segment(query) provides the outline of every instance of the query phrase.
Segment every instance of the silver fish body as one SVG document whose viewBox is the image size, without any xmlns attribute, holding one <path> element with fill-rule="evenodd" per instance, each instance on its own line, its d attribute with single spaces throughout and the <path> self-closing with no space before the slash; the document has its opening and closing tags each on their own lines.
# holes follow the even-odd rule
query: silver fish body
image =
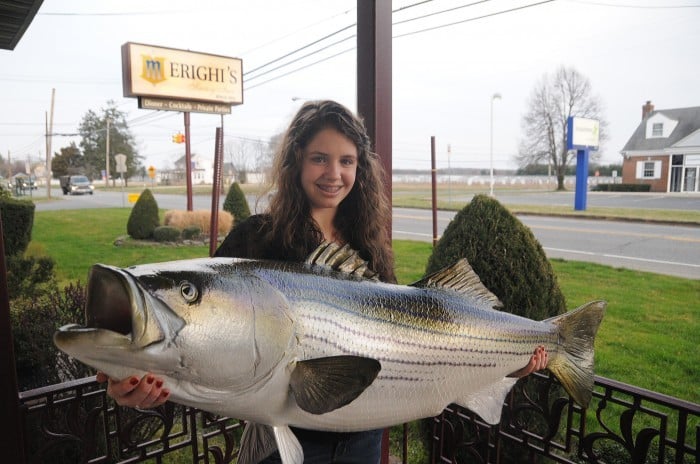
<svg viewBox="0 0 700 464">
<path fill-rule="evenodd" d="M 464 260 L 411 286 L 387 284 L 312 263 L 287 263 L 216 257 L 120 268 L 94 265 L 88 283 L 87 325 L 66 325 L 55 334 L 55 343 L 61 350 L 117 379 L 149 371 L 163 377 L 174 401 L 262 425 L 264 431 L 251 432 L 247 440 L 275 440 L 285 463 L 300 463 L 300 449 L 287 426 L 321 430 L 352 431 L 380 428 L 438 414 L 451 402 L 471 408 L 491 424 L 499 421 L 504 398 L 516 380 L 506 376 L 527 364 L 536 346 L 544 345 L 549 354 L 549 368 L 578 402 L 586 406 L 593 386 L 593 340 L 604 311 L 604 302 L 593 302 L 567 314 L 539 322 L 491 309 L 498 300 L 484 287 Z M 243 462 L 255 462 L 262 457 L 242 449 Z"/>
</svg>

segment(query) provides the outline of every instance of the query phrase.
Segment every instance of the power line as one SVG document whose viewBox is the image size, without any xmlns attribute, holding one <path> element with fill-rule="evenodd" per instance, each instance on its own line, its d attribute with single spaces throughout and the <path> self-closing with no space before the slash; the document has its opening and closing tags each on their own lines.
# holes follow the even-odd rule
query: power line
<svg viewBox="0 0 700 464">
<path fill-rule="evenodd" d="M 480 16 L 436 26 L 423 29 L 394 36 L 393 38 L 399 38 L 448 27 L 491 17 L 525 9 L 553 2 L 554 0 L 545 0 L 540 2 L 528 5 L 517 7 L 510 9 L 491 13 Z"/>
<path fill-rule="evenodd" d="M 393 39 L 435 30 L 477 20 L 522 10 L 552 2 L 556 0 L 545 0 L 540 2 L 495 12 L 480 16 L 423 29 L 392 36 Z M 316 61 L 307 65 L 299 67 L 259 83 L 246 87 L 246 91 L 281 78 L 336 57 L 356 48 L 352 47 Z M 323 38 L 317 40 L 266 64 L 255 69 L 256 70 L 278 61 L 310 46 L 325 40 L 325 39 L 357 25 L 356 23 L 345 27 L 328 35 Z M 318 52 L 316 51 L 290 61 L 275 68 L 276 70 L 293 64 Z M 488 0 L 484 0 L 464 5 L 456 8 L 462 8 L 468 6 L 473 6 Z M 427 0 L 402 8 L 404 9 L 419 5 L 433 0 Z M 454 10 L 455 8 L 451 8 L 430 14 L 433 15 Z M 319 50 L 329 49 L 330 45 Z M 353 38 L 352 36 L 345 39 Z M 407 22 L 405 20 L 400 22 Z M 252 77 L 248 80 L 254 79 Z"/>
</svg>

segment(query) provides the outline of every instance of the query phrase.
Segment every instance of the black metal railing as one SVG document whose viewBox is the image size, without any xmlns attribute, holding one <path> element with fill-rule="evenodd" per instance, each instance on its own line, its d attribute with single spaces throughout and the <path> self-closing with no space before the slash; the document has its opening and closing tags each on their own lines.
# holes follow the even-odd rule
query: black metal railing
<svg viewBox="0 0 700 464">
<path fill-rule="evenodd" d="M 405 464 L 411 447 L 428 445 L 432 463 L 475 463 L 550 462 L 565 463 L 700 464 L 698 445 L 700 438 L 700 405 L 670 397 L 597 376 L 592 401 L 587 411 L 577 407 L 551 376 L 534 374 L 518 383 L 509 397 L 500 424 L 491 427 L 467 409 L 452 405 L 437 417 L 423 421 L 426 431 L 425 440 L 405 441 L 397 446 Z M 118 407 L 107 398 L 103 387 L 93 377 L 20 393 L 27 463 L 136 463 L 143 462 L 224 463 L 235 462 L 243 426 L 242 422 L 171 403 L 155 410 L 141 411 Z"/>
<path fill-rule="evenodd" d="M 578 407 L 563 391 L 553 377 L 540 374 L 534 374 L 520 381 L 511 393 L 499 424 L 491 427 L 467 409 L 452 405 L 432 421 L 432 463 L 490 463 L 532 462 L 634 464 L 660 463 L 700 464 L 700 405 L 667 396 L 601 377 L 596 377 L 592 401 L 587 410 Z"/>
</svg>

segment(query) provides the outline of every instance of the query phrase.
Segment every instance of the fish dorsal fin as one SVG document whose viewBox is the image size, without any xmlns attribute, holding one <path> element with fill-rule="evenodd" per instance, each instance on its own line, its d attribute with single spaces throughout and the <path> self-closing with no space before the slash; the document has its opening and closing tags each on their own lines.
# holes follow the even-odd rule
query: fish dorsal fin
<svg viewBox="0 0 700 464">
<path fill-rule="evenodd" d="M 348 243 L 342 246 L 334 242 L 329 242 L 325 241 L 309 255 L 305 261 L 306 264 L 326 267 L 346 274 L 374 280 L 378 280 L 378 275 L 369 269 L 367 261 L 361 258 L 356 250 L 352 249 Z"/>
<path fill-rule="evenodd" d="M 435 272 L 410 285 L 419 288 L 449 289 L 469 298 L 477 303 L 480 303 L 490 308 L 498 308 L 503 306 L 498 297 L 485 287 L 478 276 L 465 258 L 462 258 L 452 265 Z"/>
<path fill-rule="evenodd" d="M 300 408 L 312 414 L 322 414 L 332 411 L 348 404 L 357 398 L 375 379 L 381 368 L 381 364 L 377 360 L 358 356 L 345 355 L 312 359 L 298 362 L 293 370 L 290 381 L 290 387 Z"/>
</svg>

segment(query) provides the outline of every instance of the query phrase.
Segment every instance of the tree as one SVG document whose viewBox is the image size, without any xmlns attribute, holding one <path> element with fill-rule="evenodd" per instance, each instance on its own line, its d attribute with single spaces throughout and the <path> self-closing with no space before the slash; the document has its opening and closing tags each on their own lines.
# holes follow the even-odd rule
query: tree
<svg viewBox="0 0 700 464">
<path fill-rule="evenodd" d="M 65 175 L 82 174 L 85 169 L 85 165 L 84 158 L 79 149 L 74 142 L 71 142 L 69 146 L 61 148 L 59 153 L 54 156 L 51 162 L 52 163 L 51 168 L 54 178 L 58 178 Z"/>
<path fill-rule="evenodd" d="M 135 149 L 135 142 L 126 122 L 126 114 L 116 109 L 116 102 L 109 100 L 106 108 L 101 108 L 101 115 L 90 109 L 83 118 L 78 129 L 82 138 L 80 145 L 84 156 L 86 175 L 93 179 L 101 177 L 100 172 L 106 168 L 105 158 L 106 146 L 107 123 L 109 119 L 109 160 L 110 164 L 109 171 L 112 178 L 117 178 L 115 155 L 120 153 L 127 156 L 125 178 L 127 179 L 137 173 L 141 165 L 142 158 Z"/>
<path fill-rule="evenodd" d="M 557 177 L 557 190 L 565 190 L 564 179 L 567 167 L 575 159 L 574 152 L 566 149 L 567 131 L 567 121 L 569 116 L 596 119 L 600 122 L 600 145 L 606 138 L 607 123 L 602 115 L 602 105 L 598 97 L 593 96 L 590 81 L 575 69 L 562 66 L 553 75 L 545 74 L 535 87 L 530 97 L 529 109 L 522 121 L 524 136 L 521 142 L 517 159 L 521 167 L 540 162 L 551 165 Z M 594 161 L 600 157 L 600 153 L 593 153 L 591 157 Z"/>
</svg>

